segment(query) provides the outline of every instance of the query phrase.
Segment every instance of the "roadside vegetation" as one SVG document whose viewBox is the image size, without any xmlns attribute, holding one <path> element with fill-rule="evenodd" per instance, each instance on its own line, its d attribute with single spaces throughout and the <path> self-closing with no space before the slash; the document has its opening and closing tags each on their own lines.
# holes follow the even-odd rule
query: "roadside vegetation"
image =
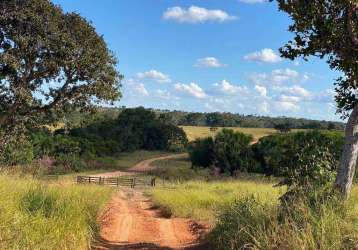
<svg viewBox="0 0 358 250">
<path fill-rule="evenodd" d="M 248 180 L 243 180 L 239 181 L 235 180 L 228 180 L 226 181 L 215 181 L 211 182 L 197 181 L 192 181 L 170 185 L 163 188 L 159 187 L 154 189 L 152 193 L 151 193 L 154 203 L 158 205 L 169 215 L 180 217 L 193 218 L 195 219 L 208 221 L 212 224 L 214 224 L 216 215 L 220 210 L 229 205 L 236 200 L 253 196 L 260 200 L 260 202 L 278 204 L 278 199 L 283 193 L 284 188 L 273 188 L 272 183 Z"/>
<path fill-rule="evenodd" d="M 358 191 L 355 187 L 349 200 L 343 201 L 331 187 L 334 180 L 343 143 L 342 133 L 329 131 L 311 131 L 272 135 L 260 139 L 258 143 L 251 144 L 252 137 L 232 130 L 222 130 L 215 137 L 196 140 L 189 147 L 190 157 L 193 171 L 211 171 L 215 169 L 219 170 L 219 176 L 209 182 L 192 180 L 188 182 L 172 184 L 154 189 L 151 195 L 155 203 L 163 209 L 167 215 L 193 218 L 203 220 L 212 225 L 213 229 L 206 238 L 207 244 L 216 249 L 355 249 L 358 245 L 358 223 L 357 208 Z M 170 168 L 176 167 L 183 168 L 180 164 L 166 165 Z M 270 179 L 264 175 L 278 177 Z M 189 169 L 189 163 L 184 166 Z M 250 181 L 246 176 L 252 176 Z"/>
<path fill-rule="evenodd" d="M 1 197 L 0 204 L 0 249 L 88 249 L 92 240 L 96 237 L 98 233 L 97 216 L 109 199 L 114 189 L 98 186 L 79 186 L 71 184 L 64 185 L 56 184 L 48 184 L 25 177 L 9 176 L 0 174 L 0 193 Z"/>
<path fill-rule="evenodd" d="M 328 249 L 332 250 L 349 249 L 356 249 L 358 245 L 358 217 L 357 212 L 358 192 L 357 188 L 353 188 L 351 199 L 345 202 L 338 199 L 323 200 L 319 193 L 311 190 L 312 194 L 309 198 L 303 198 L 298 200 L 293 204 L 284 204 L 263 203 L 261 199 L 256 197 L 247 197 L 239 199 L 222 209 L 217 218 L 216 224 L 213 230 L 208 236 L 207 240 L 214 249 L 230 250 L 235 249 Z"/>
</svg>

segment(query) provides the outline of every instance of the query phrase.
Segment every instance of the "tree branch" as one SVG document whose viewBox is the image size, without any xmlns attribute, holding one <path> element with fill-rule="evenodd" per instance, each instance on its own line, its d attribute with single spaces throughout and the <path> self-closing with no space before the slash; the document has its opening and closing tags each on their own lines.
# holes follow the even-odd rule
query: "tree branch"
<svg viewBox="0 0 358 250">
<path fill-rule="evenodd" d="M 358 6 L 355 4 L 354 4 L 349 7 L 348 6 L 347 19 L 347 26 L 348 32 L 354 45 L 357 46 L 358 46 L 358 35 L 356 29 L 355 31 L 352 22 L 354 22 L 353 20 L 353 16 L 354 14 L 357 20 L 358 8 Z"/>
</svg>

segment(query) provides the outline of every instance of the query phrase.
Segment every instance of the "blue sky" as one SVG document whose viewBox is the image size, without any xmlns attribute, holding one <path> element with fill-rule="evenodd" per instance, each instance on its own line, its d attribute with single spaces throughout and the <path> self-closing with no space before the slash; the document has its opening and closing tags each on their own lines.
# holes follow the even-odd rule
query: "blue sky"
<svg viewBox="0 0 358 250">
<path fill-rule="evenodd" d="M 290 20 L 285 13 L 279 12 L 275 3 L 269 3 L 264 0 L 152 0 L 103 0 L 99 1 L 79 0 L 54 0 L 55 4 L 60 4 L 65 11 L 76 11 L 92 22 L 98 32 L 103 35 L 109 46 L 118 59 L 118 69 L 126 77 L 123 81 L 123 98 L 115 105 L 122 106 L 141 106 L 164 109 L 208 112 L 215 111 L 276 116 L 306 117 L 315 119 L 338 120 L 339 116 L 335 115 L 334 91 L 333 82 L 340 73 L 331 71 L 325 61 L 310 57 L 309 62 L 298 60 L 293 62 L 279 57 L 278 49 L 293 36 L 287 30 Z"/>
</svg>

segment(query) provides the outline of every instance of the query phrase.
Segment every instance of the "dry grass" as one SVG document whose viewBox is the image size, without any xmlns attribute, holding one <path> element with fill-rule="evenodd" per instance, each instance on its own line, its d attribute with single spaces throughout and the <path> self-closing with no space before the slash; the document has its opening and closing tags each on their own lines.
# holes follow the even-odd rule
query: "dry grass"
<svg viewBox="0 0 358 250">
<path fill-rule="evenodd" d="M 98 227 L 96 221 L 97 215 L 109 199 L 113 191 L 111 188 L 100 186 L 81 186 L 68 184 L 64 185 L 59 184 L 51 185 L 26 177 L 22 178 L 13 176 L 0 175 L 0 249 L 88 249 L 91 242 L 98 232 Z"/>
<path fill-rule="evenodd" d="M 215 132 L 211 131 L 210 132 L 210 127 L 190 126 L 181 126 L 184 130 L 190 142 L 191 141 L 200 138 L 206 137 L 213 136 L 223 128 L 219 127 Z M 241 133 L 249 134 L 253 136 L 255 141 L 256 141 L 262 137 L 278 133 L 275 129 L 271 128 L 251 128 L 231 127 L 227 128 L 229 129 L 233 129 L 234 131 L 243 132 Z M 296 129 L 292 131 L 299 131 L 299 129 Z"/>
<path fill-rule="evenodd" d="M 212 182 L 192 181 L 184 183 L 175 184 L 163 188 L 159 187 L 155 189 L 151 193 L 154 203 L 164 209 L 167 213 L 175 216 L 193 218 L 201 220 L 205 220 L 211 223 L 215 222 L 215 214 L 223 208 L 237 199 L 241 199 L 245 197 L 256 196 L 262 203 L 277 203 L 279 197 L 283 192 L 284 188 L 274 188 L 272 183 L 266 182 L 243 180 L 230 180 L 226 181 L 216 181 Z"/>
</svg>

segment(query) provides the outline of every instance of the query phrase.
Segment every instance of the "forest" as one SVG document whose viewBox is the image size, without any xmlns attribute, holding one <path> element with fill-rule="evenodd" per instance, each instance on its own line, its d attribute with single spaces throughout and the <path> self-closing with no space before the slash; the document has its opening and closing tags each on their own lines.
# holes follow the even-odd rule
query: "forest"
<svg viewBox="0 0 358 250">
<path fill-rule="evenodd" d="M 219 127 L 233 127 L 256 128 L 274 128 L 278 125 L 286 125 L 292 129 L 318 129 L 343 130 L 345 126 L 344 122 L 316 120 L 312 120 L 303 118 L 281 117 L 260 116 L 254 115 L 245 115 L 221 112 L 206 113 L 198 112 L 173 111 L 154 109 L 149 109 L 152 111 L 161 119 L 166 121 L 168 123 L 179 126 L 196 126 Z M 84 114 L 74 111 L 64 117 L 69 127 L 74 126 L 80 126 L 96 118 L 90 118 Z M 105 108 L 101 107 L 96 115 L 98 119 L 106 117 L 108 118 L 117 116 L 126 107 L 116 108 Z"/>
</svg>

